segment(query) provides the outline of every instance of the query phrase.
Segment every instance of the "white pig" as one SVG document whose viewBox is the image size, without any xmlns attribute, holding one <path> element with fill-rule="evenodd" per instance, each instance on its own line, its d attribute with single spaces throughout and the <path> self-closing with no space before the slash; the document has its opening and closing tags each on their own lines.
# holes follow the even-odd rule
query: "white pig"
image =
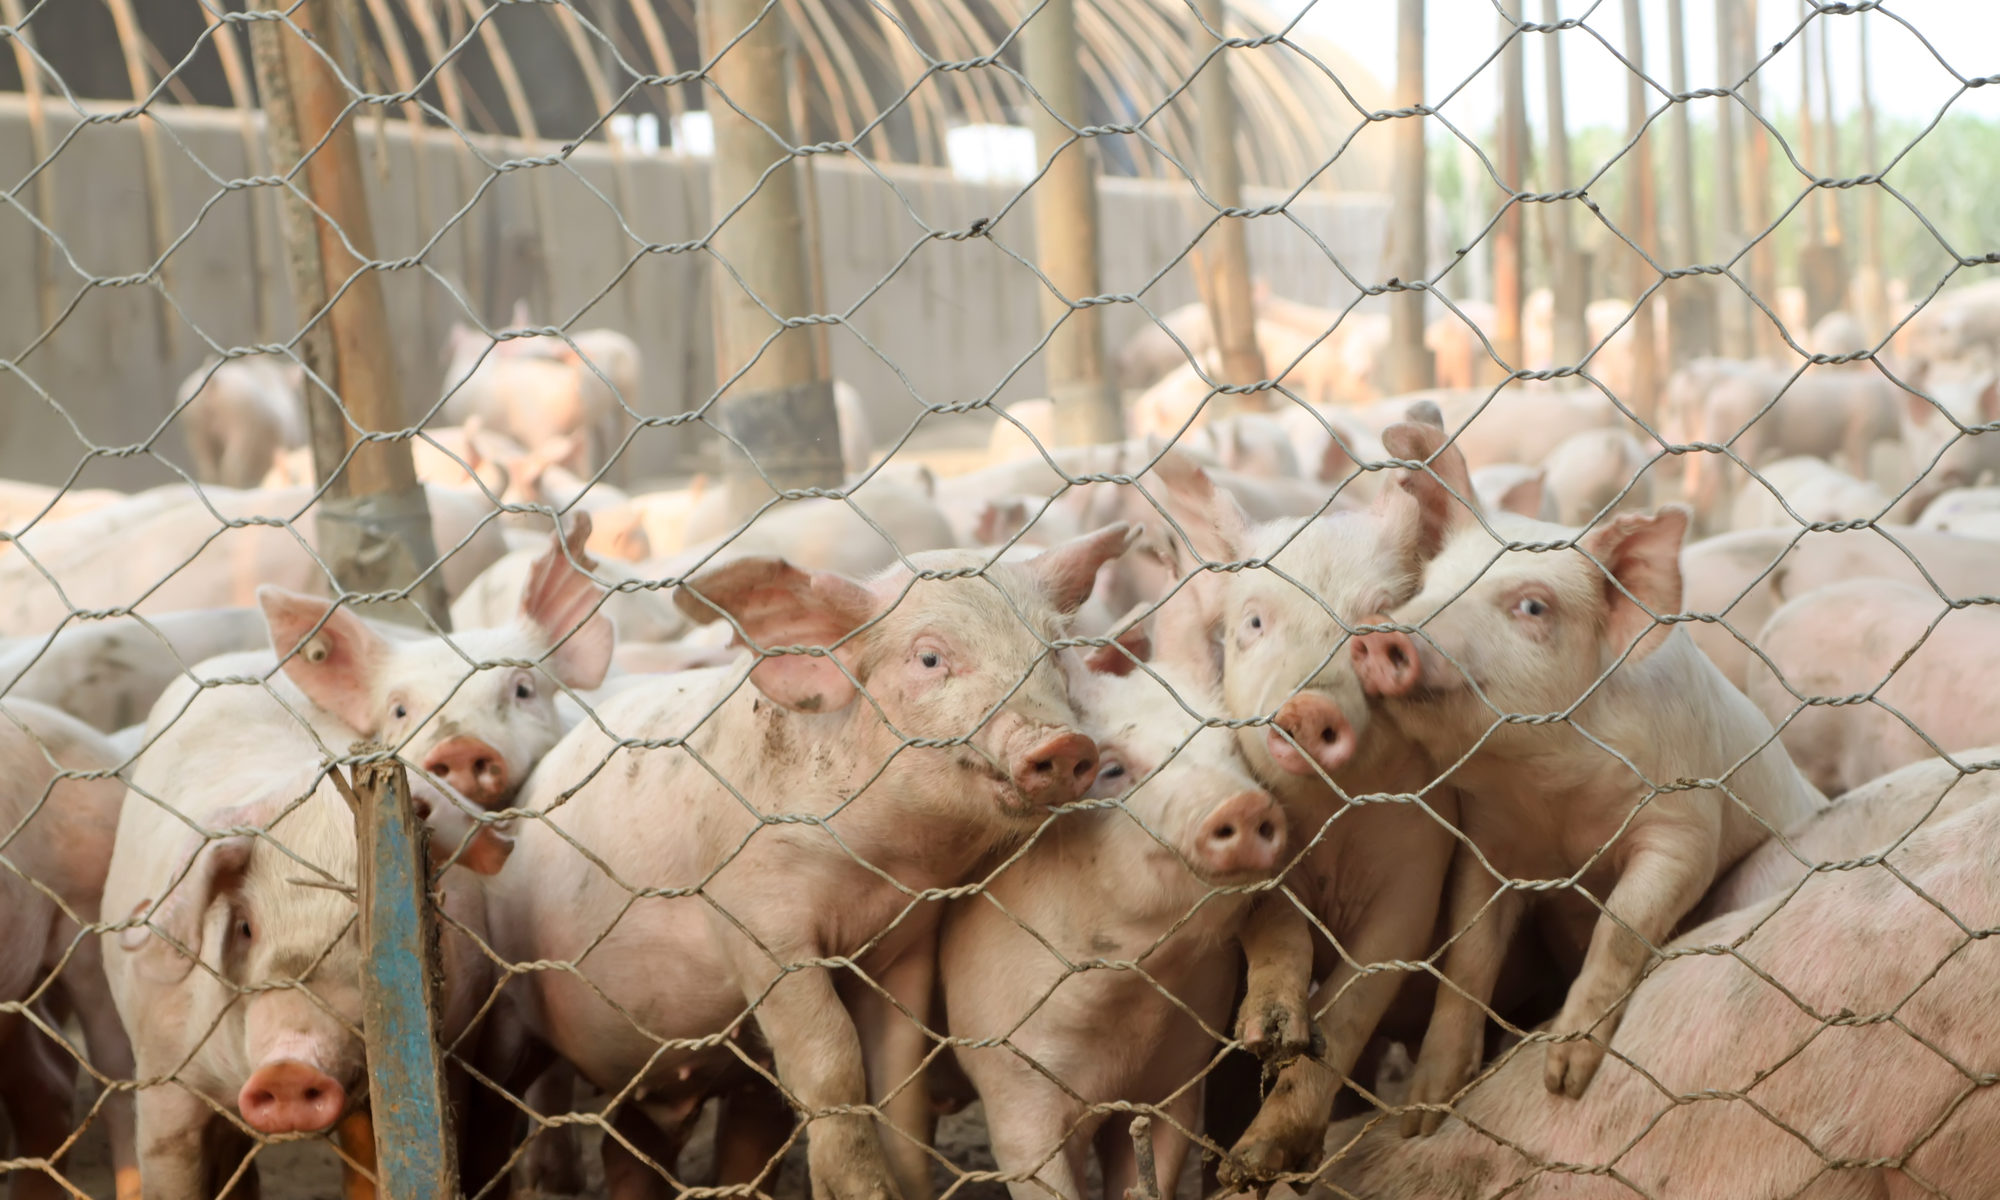
<svg viewBox="0 0 2000 1200">
<path fill-rule="evenodd" d="M 68 625 L 49 638 L 26 638 L 21 645 L 0 650 L 0 697 L 38 701 L 63 710 L 105 734 L 142 722 L 165 687 L 194 664 L 219 655 L 252 649 L 267 643 L 266 624 L 260 611 L 245 607 L 174 612 L 147 619 L 128 617 Z"/>
<path fill-rule="evenodd" d="M 38 992 L 41 975 L 51 975 L 50 994 L 65 999 L 80 1019 L 93 1068 L 112 1081 L 132 1078 L 134 1056 L 108 987 L 99 938 L 80 936 L 81 927 L 98 922 L 124 784 L 110 773 L 125 759 L 100 735 L 57 710 L 11 697 L 0 705 L 0 826 L 7 830 L 0 854 L 0 1047 L 0 1087 L 13 1122 L 16 1157 L 54 1159 L 77 1130 L 73 1115 L 77 1063 L 68 1051 L 36 1052 L 43 1038 L 16 1006 Z M 103 1099 L 120 1200 L 139 1199 L 131 1096 L 114 1090 Z M 23 1167 L 14 1175 L 13 1197 L 71 1196 L 68 1189 Z"/>
<path fill-rule="evenodd" d="M 1134 625 L 1108 645 L 1064 656 L 1079 721 L 1098 746 L 1100 769 L 1090 797 L 1116 803 L 1057 815 L 974 896 L 954 903 L 947 915 L 938 956 L 949 1034 L 984 1045 L 957 1044 L 957 1057 L 982 1097 L 994 1156 L 1017 1200 L 1048 1196 L 1081 1200 L 1092 1144 L 1100 1148 L 1104 1197 L 1115 1200 L 1138 1181 L 1125 1115 L 1098 1106 L 1124 1103 L 1151 1106 L 1161 1115 L 1152 1132 L 1161 1195 L 1172 1195 L 1202 1112 L 1202 1076 L 1225 1034 L 1241 957 L 1234 938 L 1252 898 L 1245 888 L 1282 867 L 1286 836 L 1284 811 L 1250 776 L 1229 730 L 1201 723 L 1222 712 L 1218 675 L 1206 641 L 1166 646 L 1148 664 L 1145 629 Z"/>
<path fill-rule="evenodd" d="M 1514 516 L 1454 508 L 1446 544 L 1426 568 L 1421 594 L 1394 610 L 1394 622 L 1414 632 L 1384 631 L 1356 643 L 1357 669 L 1397 725 L 1441 765 L 1464 794 L 1460 822 L 1471 848 L 1459 850 L 1450 896 L 1445 976 L 1413 1080 L 1413 1100 L 1435 1106 L 1451 1099 L 1480 1066 L 1487 1002 L 1514 933 L 1534 897 L 1556 953 L 1583 960 L 1547 1047 L 1545 1081 L 1552 1092 L 1581 1096 L 1601 1062 L 1627 990 L 1715 878 L 1770 831 L 1789 826 L 1824 803 L 1790 762 L 1768 723 L 1679 629 L 1657 619 L 1681 611 L 1679 554 L 1689 515 L 1683 507 L 1619 516 L 1584 534 Z M 1464 481 L 1464 465 L 1447 449 L 1430 464 L 1448 482 Z M 1572 886 L 1552 892 L 1518 890 L 1508 880 L 1570 879 Z M 1440 1112 L 1412 1111 L 1405 1130 L 1435 1126 Z M 1724 781 L 1717 785 L 1662 790 L 1684 779 Z M 1525 724 L 1502 720 L 1502 713 L 1541 717 Z"/>
<path fill-rule="evenodd" d="M 279 452 L 303 446 L 307 440 L 303 366 L 287 357 L 259 355 L 226 360 L 211 358 L 182 382 L 175 397 L 181 423 L 197 481 L 237 488 L 257 487 Z"/>
<path fill-rule="evenodd" d="M 850 993 L 858 1019 L 841 1002 L 833 960 L 846 958 L 921 1021 L 933 989 L 936 905 L 910 906 L 913 890 L 959 885 L 990 852 L 1027 834 L 1044 808 L 1077 799 L 1095 779 L 1098 751 L 1076 722 L 1050 647 L 1089 592 L 1098 567 L 1129 544 L 1130 530 L 1114 526 L 1051 550 L 1026 565 L 987 565 L 975 551 L 924 554 L 866 584 L 764 557 L 725 562 L 686 581 L 679 600 L 693 618 L 726 619 L 759 656 L 722 669 L 684 672 L 620 692 L 558 746 L 527 785 L 519 850 L 492 890 L 491 923 L 504 961 L 571 965 L 523 972 L 512 995 L 532 1031 L 601 1089 L 642 1088 L 620 1112 L 619 1129 L 646 1147 L 674 1134 L 707 1092 L 710 1068 L 739 1062 L 722 1035 L 753 1014 L 775 1059 L 776 1078 L 813 1119 L 808 1157 L 815 1194 L 845 1200 L 925 1195 L 929 1158 L 917 1140 L 930 1117 L 919 1070 L 929 1039 L 866 984 Z M 888 1155 L 866 1113 L 824 1111 L 875 1099 L 892 1125 Z M 636 1165 L 618 1139 L 606 1139 L 607 1177 L 630 1178 Z"/>
</svg>

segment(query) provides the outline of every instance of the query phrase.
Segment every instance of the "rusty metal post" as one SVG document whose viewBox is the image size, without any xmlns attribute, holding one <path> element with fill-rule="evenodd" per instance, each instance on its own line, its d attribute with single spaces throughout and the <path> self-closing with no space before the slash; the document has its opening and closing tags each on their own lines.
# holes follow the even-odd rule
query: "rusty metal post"
<svg viewBox="0 0 2000 1200">
<path fill-rule="evenodd" d="M 1414 115 L 1395 118 L 1388 265 L 1393 278 L 1409 285 L 1427 279 L 1427 205 L 1429 197 L 1425 142 L 1426 117 Z M 1390 391 L 1406 394 L 1433 386 L 1433 362 L 1424 341 L 1427 293 L 1418 289 L 1393 293 L 1389 300 L 1391 329 L 1389 351 Z M 1398 0 L 1398 48 L 1395 104 L 1399 110 L 1417 109 L 1424 104 L 1425 0 Z"/>
<path fill-rule="evenodd" d="M 1726 260 L 1741 252 L 1747 237 L 1743 227 L 1738 138 L 1742 117 L 1737 99 L 1726 97 L 1718 101 L 1715 158 L 1716 182 L 1715 215 L 1718 250 L 1716 258 Z M 1753 354 L 1750 305 L 1735 282 L 1724 279 L 1717 284 L 1717 341 L 1721 354 L 1731 359 L 1744 360 Z M 1743 76 L 1738 64 L 1738 42 L 1735 27 L 1738 16 L 1738 0 L 1715 0 L 1715 11 L 1718 75 L 1722 87 L 1733 88 Z"/>
<path fill-rule="evenodd" d="M 355 766 L 351 790 L 356 809 L 359 928 L 363 956 L 362 1005 L 379 1200 L 433 1200 L 458 1196 L 455 1143 L 448 1125 L 436 1000 L 442 980 L 437 919 L 431 896 L 426 827 L 413 808 L 405 767 L 397 760 L 385 758 Z M 379 753 L 380 747 L 358 746 L 356 754 Z"/>
<path fill-rule="evenodd" d="M 1525 206 L 1511 202 L 1494 230 L 1494 299 L 1496 319 L 1492 337 L 1495 354 L 1508 369 L 1519 370 L 1524 366 L 1522 327 L 1524 264 Z M 1527 129 L 1525 107 L 1524 50 L 1517 20 L 1502 8 L 1498 16 L 1500 36 L 1505 40 L 1499 63 L 1500 102 L 1498 121 L 1498 171 L 1505 186 L 1514 193 L 1525 191 Z"/>
<path fill-rule="evenodd" d="M 1123 412 L 1107 367 L 1102 316 L 1096 307 L 1075 307 L 1077 300 L 1099 294 L 1099 242 L 1095 152 L 1090 140 L 1074 133 L 1084 124 L 1080 54 L 1073 0 L 1045 0 L 1022 31 L 1026 78 L 1040 98 L 1033 106 L 1031 123 L 1038 157 L 1049 165 L 1033 185 L 1037 263 L 1047 279 L 1040 308 L 1045 326 L 1054 326 L 1042 353 L 1047 391 L 1053 406 L 1057 441 L 1069 445 L 1113 441 L 1123 435 Z"/>
<path fill-rule="evenodd" d="M 1625 233 L 1636 245 L 1657 256 L 1658 248 L 1654 174 L 1651 168 L 1650 142 L 1643 136 L 1647 120 L 1646 84 L 1639 72 L 1644 67 L 1644 39 L 1639 0 L 1624 0 L 1625 54 L 1633 69 L 1627 75 L 1628 137 L 1638 140 L 1630 152 L 1638 156 L 1624 217 Z M 1642 418 L 1650 421 L 1655 413 L 1659 388 L 1654 305 L 1650 299 L 1640 300 L 1646 289 L 1658 281 L 1658 273 L 1642 257 L 1632 256 L 1630 296 L 1638 305 L 1631 326 L 1633 348 L 1631 394 L 1621 398 Z"/>
<path fill-rule="evenodd" d="M 715 145 L 710 175 L 711 252 L 718 261 L 710 269 L 713 293 L 720 424 L 746 453 L 729 462 L 730 507 L 739 519 L 769 501 L 774 491 L 839 486 L 844 476 L 831 380 L 820 366 L 811 325 L 784 325 L 814 312 L 800 165 L 794 153 L 784 11 L 759 0 L 701 0 L 702 47 L 714 93 L 708 101 Z"/>
<path fill-rule="evenodd" d="M 1557 365 L 1575 367 L 1588 349 L 1587 309 L 1589 270 L 1588 256 L 1575 245 L 1571 200 L 1547 206 L 1547 230 L 1552 298 L 1552 362 Z M 1545 34 L 1545 92 L 1548 128 L 1549 189 L 1564 192 L 1574 186 L 1566 121 L 1566 90 L 1563 75 L 1560 33 Z M 1543 24 L 1554 27 L 1560 20 L 1558 0 L 1542 0 Z"/>
<path fill-rule="evenodd" d="M 284 20 L 252 23 L 255 66 L 275 168 L 312 202 L 289 190 L 281 207 L 295 308 L 304 324 L 298 343 L 300 358 L 331 392 L 306 385 L 316 475 L 323 491 L 314 508 L 316 543 L 342 591 L 374 594 L 407 593 L 411 602 L 369 605 L 371 616 L 448 628 L 448 614 L 425 494 L 417 481 L 407 440 L 367 441 L 363 435 L 402 428 L 404 419 L 379 277 L 368 265 L 374 243 L 348 92 L 325 56 L 345 61 L 334 0 L 301 0 Z"/>
<path fill-rule="evenodd" d="M 1861 197 L 1860 270 L 1861 315 L 1871 336 L 1878 336 L 1887 324 L 1888 307 L 1881 249 L 1882 185 L 1873 184 L 1866 186 Z M 1873 97 L 1868 14 L 1856 14 L 1860 50 L 1859 97 L 1862 173 L 1880 172 L 1882 165 L 1878 158 L 1876 115 Z"/>
<path fill-rule="evenodd" d="M 1207 282 L 1203 289 L 1217 346 L 1219 379 L 1241 387 L 1267 378 L 1268 369 L 1258 342 L 1245 223 L 1242 217 L 1219 216 L 1204 239 Z M 1204 187 L 1212 204 L 1224 210 L 1242 207 L 1241 169 L 1235 146 L 1238 113 L 1229 72 L 1229 50 L 1213 48 L 1226 35 L 1224 0 L 1198 0 L 1199 27 L 1194 36 L 1193 57 L 1204 62 L 1196 79 L 1194 95 L 1198 110 Z M 1236 397 L 1230 408 L 1260 410 L 1270 408 L 1270 392 L 1260 392 Z"/>
<path fill-rule="evenodd" d="M 1707 278 L 1687 277 L 1672 282 L 1666 290 L 1669 319 L 1670 362 L 1679 364 L 1716 353 L 1714 283 Z M 1696 220 L 1691 125 L 1686 101 L 1678 101 L 1671 110 L 1670 151 L 1675 236 L 1674 265 L 1684 267 L 1702 260 Z M 1670 85 L 1677 97 L 1688 92 L 1683 0 L 1667 0 Z"/>
</svg>

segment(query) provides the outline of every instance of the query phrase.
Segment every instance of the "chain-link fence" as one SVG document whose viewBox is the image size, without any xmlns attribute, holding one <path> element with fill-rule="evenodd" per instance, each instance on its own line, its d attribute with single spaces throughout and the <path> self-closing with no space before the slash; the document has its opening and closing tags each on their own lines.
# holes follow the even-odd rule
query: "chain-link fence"
<svg viewBox="0 0 2000 1200">
<path fill-rule="evenodd" d="M 301 0 L 277 6 L 0 1 L 0 727 L 0 1168 L 17 1196 L 980 1196 L 1736 1197 L 1985 1196 L 1993 1187 L 1998 809 L 1989 800 L 2000 585 L 2000 302 L 1984 190 L 1986 14 L 1902 4 L 1399 2 L 1395 12 L 1263 12 L 1215 0 L 866 2 Z"/>
</svg>

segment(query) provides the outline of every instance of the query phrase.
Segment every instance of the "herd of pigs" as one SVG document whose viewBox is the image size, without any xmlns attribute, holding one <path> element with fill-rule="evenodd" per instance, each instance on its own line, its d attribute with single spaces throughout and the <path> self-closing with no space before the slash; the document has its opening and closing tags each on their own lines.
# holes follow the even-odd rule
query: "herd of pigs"
<svg viewBox="0 0 2000 1200">
<path fill-rule="evenodd" d="M 1975 431 L 2000 416 L 2000 290 L 1982 284 L 1938 295 L 1877 355 L 1834 317 L 1795 363 L 1698 361 L 1673 372 L 1650 430 L 1598 388 L 1542 382 L 1381 398 L 1329 314 L 1264 298 L 1265 355 L 1309 401 L 1213 416 L 1185 377 L 1211 354 L 1202 323 L 1174 313 L 1125 353 L 1128 372 L 1174 348 L 1129 410 L 1130 442 L 1047 450 L 1047 404 L 1017 404 L 993 428 L 986 464 L 955 475 L 872 449 L 853 391 L 838 395 L 851 494 L 734 512 L 727 488 L 619 489 L 601 481 L 642 361 L 627 337 L 455 338 L 441 423 L 410 443 L 428 498 L 452 633 L 417 633 L 332 604 L 313 542 L 314 496 L 297 372 L 255 357 L 207 363 L 178 394 L 196 486 L 123 494 L 0 483 L 0 1094 L 15 1144 L 14 1196 L 63 1196 L 79 1061 L 110 1087 L 98 1102 L 123 1200 L 255 1194 L 254 1140 L 343 1128 L 366 1098 L 354 816 L 331 762 L 365 741 L 395 748 L 432 835 L 443 976 L 439 1028 L 467 1188 L 580 1189 L 575 1110 L 603 1128 L 603 1188 L 617 1198 L 669 1195 L 697 1120 L 713 1111 L 713 1182 L 768 1188 L 803 1124 L 812 1195 L 838 1200 L 931 1196 L 937 1114 L 977 1096 L 995 1161 L 1017 1197 L 1121 1196 L 1150 1169 L 1165 1197 L 1206 1149 L 1222 1184 L 1377 1197 L 1980 1195 L 1998 1177 L 2000 1037 L 1981 1017 L 2000 1004 L 2000 794 L 1971 764 L 1999 757 L 2000 616 L 1957 600 L 2000 595 L 2000 437 Z M 1211 1071 L 1231 1041 L 1262 1059 L 1262 1084 Z"/>
</svg>

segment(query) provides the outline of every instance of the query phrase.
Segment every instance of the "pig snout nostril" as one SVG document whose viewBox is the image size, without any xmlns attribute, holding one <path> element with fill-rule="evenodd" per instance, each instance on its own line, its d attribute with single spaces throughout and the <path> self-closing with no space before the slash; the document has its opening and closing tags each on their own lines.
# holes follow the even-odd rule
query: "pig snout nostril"
<svg viewBox="0 0 2000 1200">
<path fill-rule="evenodd" d="M 1273 840 L 1276 836 L 1276 827 L 1271 821 L 1266 820 L 1258 826 L 1258 836 L 1265 841 Z"/>
<path fill-rule="evenodd" d="M 1072 771 L 1073 778 L 1079 781 L 1088 778 L 1097 766 L 1094 758 L 1086 756 L 1078 759 Z"/>
<path fill-rule="evenodd" d="M 1213 838 L 1218 841 L 1226 841 L 1231 840 L 1235 837 L 1236 831 L 1233 825 L 1225 823 L 1213 830 Z"/>
</svg>

